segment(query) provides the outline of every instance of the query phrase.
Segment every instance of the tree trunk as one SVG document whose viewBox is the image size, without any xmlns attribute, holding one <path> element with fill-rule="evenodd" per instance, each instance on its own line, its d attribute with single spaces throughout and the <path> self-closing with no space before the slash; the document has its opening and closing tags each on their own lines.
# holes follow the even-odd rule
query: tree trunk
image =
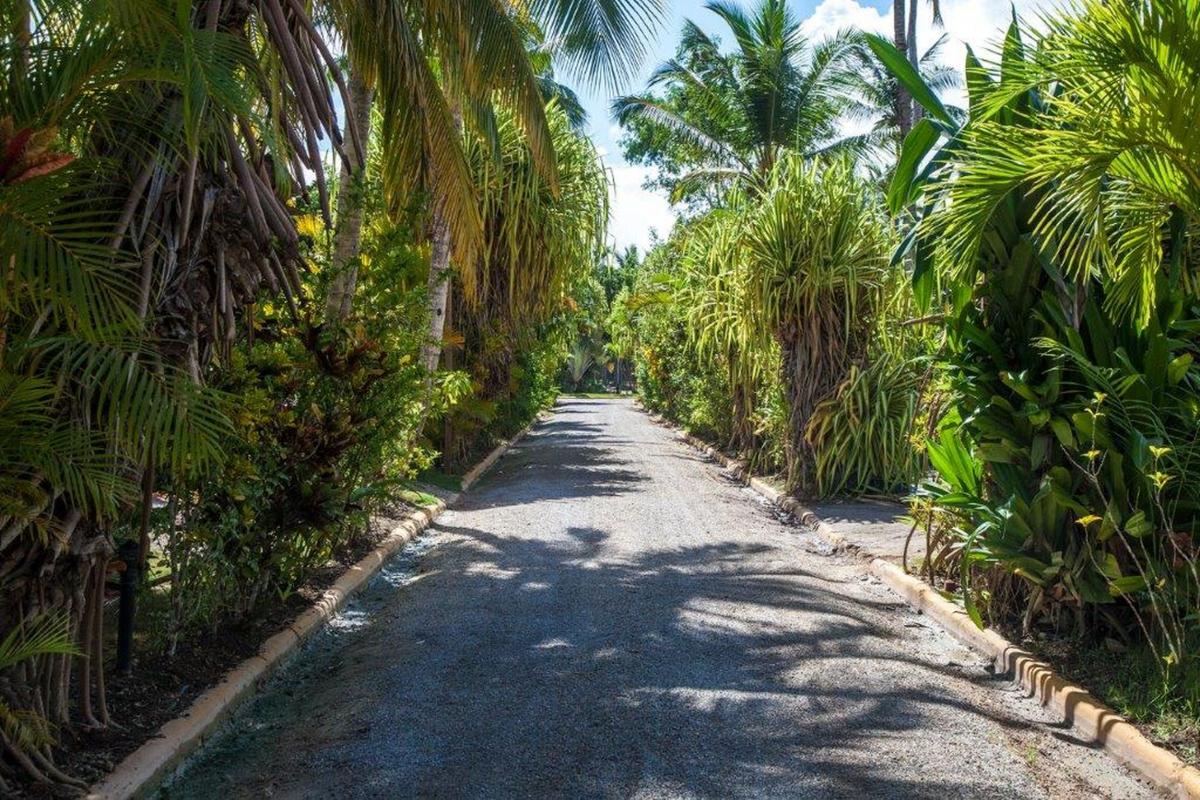
<svg viewBox="0 0 1200 800">
<path fill-rule="evenodd" d="M 346 157 L 341 166 L 337 203 L 337 223 L 334 236 L 334 250 L 332 262 L 334 276 L 329 289 L 325 312 L 326 322 L 344 321 L 351 312 L 356 285 L 360 250 L 366 156 L 373 92 L 366 84 L 360 72 L 352 67 L 349 76 L 349 91 L 352 108 L 346 111 L 353 116 L 364 152 L 360 152 L 354 145 L 353 136 L 346 141 Z"/>
<path fill-rule="evenodd" d="M 443 469 L 448 472 L 452 471 L 455 449 L 457 445 L 454 424 L 454 416 L 448 413 L 443 416 L 443 440 L 442 444 L 443 464 Z M 449 279 L 445 283 L 447 287 L 447 293 L 444 320 L 444 328 L 453 325 L 454 311 L 449 291 Z M 443 348 L 442 358 L 448 371 L 455 369 L 455 352 L 453 347 L 448 346 Z"/>
<path fill-rule="evenodd" d="M 917 37 L 917 23 L 920 0 L 910 0 L 907 23 L 907 54 L 909 62 L 919 74 L 920 68 L 920 58 Z M 910 126 L 915 124 L 922 118 L 924 110 L 919 104 L 910 101 Z M 897 0 L 898 4 L 904 0 Z"/>
<path fill-rule="evenodd" d="M 450 263 L 451 233 L 448 222 L 439 208 L 434 211 L 431 227 L 431 241 L 432 245 L 431 260 L 427 284 L 427 305 L 429 313 L 429 323 L 426 342 L 423 348 L 422 361 L 428 373 L 433 374 L 437 369 L 441 354 L 444 334 L 447 308 L 450 298 L 451 267 Z"/>
<path fill-rule="evenodd" d="M 897 81 L 896 85 L 895 104 L 896 121 L 901 139 L 907 135 L 912 125 L 912 102 L 911 97 L 905 88 Z M 894 46 L 902 53 L 908 53 L 908 44 L 905 0 L 895 0 L 893 9 L 894 17 Z"/>
<path fill-rule="evenodd" d="M 788 434 L 785 444 L 787 467 L 787 491 L 810 497 L 818 493 L 815 470 L 815 454 L 806 437 L 806 430 L 817 406 L 834 392 L 846 373 L 854 346 L 846 337 L 845 321 L 834 306 L 830 305 L 805 319 L 793 321 L 776 332 L 781 349 L 781 380 L 789 408 Z"/>
<path fill-rule="evenodd" d="M 423 348 L 422 361 L 427 371 L 431 375 L 436 372 L 441 354 L 448 304 L 450 300 L 452 234 L 443 206 L 439 203 L 434 206 L 431 225 L 431 260 L 427 284 L 427 306 L 429 313 L 429 323 L 427 340 Z M 457 104 L 452 110 L 456 128 L 462 130 L 462 113 Z"/>
<path fill-rule="evenodd" d="M 754 431 L 751 417 L 754 407 L 753 389 L 746 387 L 735 381 L 731 381 L 732 412 L 731 433 L 728 448 L 740 457 L 748 453 L 754 446 Z"/>
</svg>

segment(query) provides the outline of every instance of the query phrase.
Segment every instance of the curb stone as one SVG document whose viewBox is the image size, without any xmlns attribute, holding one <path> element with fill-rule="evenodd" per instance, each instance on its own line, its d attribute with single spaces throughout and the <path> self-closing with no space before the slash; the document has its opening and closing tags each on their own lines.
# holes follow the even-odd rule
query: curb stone
<svg viewBox="0 0 1200 800">
<path fill-rule="evenodd" d="M 868 561 L 868 570 L 921 614 L 928 615 L 956 639 L 990 659 L 995 673 L 1009 677 L 1044 706 L 1052 709 L 1079 734 L 1171 796 L 1185 800 L 1200 800 L 1200 771 L 1147 739 L 1136 727 L 1090 694 L 1087 690 L 1062 678 L 1048 663 L 1012 643 L 991 628 L 980 629 L 963 610 L 922 581 L 904 572 L 900 567 L 848 542 L 845 537 L 810 509 L 761 478 L 748 474 L 745 465 L 638 403 L 654 421 L 681 434 L 683 441 L 739 475 L 753 490 L 813 530 L 837 550 L 855 552 Z"/>
<path fill-rule="evenodd" d="M 550 413 L 545 410 L 511 439 L 502 442 L 461 478 L 461 489 L 429 506 L 413 510 L 374 549 L 344 572 L 309 608 L 302 612 L 285 627 L 264 641 L 257 654 L 246 659 L 225 674 L 221 681 L 200 695 L 182 715 L 165 723 L 154 736 L 120 762 L 114 770 L 95 784 L 86 796 L 87 800 L 121 800 L 148 796 L 178 769 L 184 760 L 221 732 L 224 723 L 247 701 L 260 691 L 267 680 L 295 655 L 298 648 L 325 625 L 382 567 L 392 556 L 421 532 L 449 506 L 453 504 L 512 447 Z"/>
</svg>

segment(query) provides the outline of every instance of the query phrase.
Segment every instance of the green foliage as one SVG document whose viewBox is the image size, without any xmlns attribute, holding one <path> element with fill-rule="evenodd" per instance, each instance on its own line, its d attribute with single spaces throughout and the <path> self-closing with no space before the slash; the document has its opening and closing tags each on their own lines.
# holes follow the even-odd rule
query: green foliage
<svg viewBox="0 0 1200 800">
<path fill-rule="evenodd" d="M 74 644 L 69 617 L 64 614 L 47 614 L 11 629 L 0 643 L 0 670 L 6 670 L 41 657 L 58 655 L 73 656 L 79 653 Z M 0 698 L 0 730 L 7 741 L 23 748 L 40 748 L 49 746 L 54 740 L 52 726 L 41 714 L 12 706 L 8 697 Z"/>
<path fill-rule="evenodd" d="M 459 269 L 452 320 L 455 340 L 461 338 L 461 367 L 471 379 L 472 396 L 455 407 L 442 431 L 435 433 L 446 467 L 464 467 L 494 444 L 496 438 L 514 434 L 554 398 L 569 348 L 582 345 L 580 359 L 595 358 L 601 347 L 599 324 L 608 311 L 604 291 L 593 275 L 608 220 L 607 179 L 595 148 L 587 138 L 571 127 L 566 114 L 552 105 L 548 113 L 557 160 L 557 186 L 538 169 L 528 142 L 511 115 L 498 118 L 498 142 L 478 141 L 469 147 L 487 229 L 483 254 L 469 269 Z"/>
<path fill-rule="evenodd" d="M 735 45 L 731 52 L 722 51 L 717 40 L 690 20 L 685 23 L 676 57 L 662 64 L 651 77 L 646 95 L 617 98 L 612 111 L 629 132 L 622 143 L 626 159 L 656 166 L 660 171 L 660 182 L 671 191 L 673 200 L 689 200 L 699 207 L 719 204 L 722 192 L 738 180 L 769 172 L 785 150 L 811 154 L 837 144 L 839 114 L 850 107 L 855 40 L 848 32 L 811 45 L 801 32 L 801 26 L 783 0 L 762 0 L 749 14 L 734 3 L 714 2 L 706 5 L 731 31 Z"/>
<path fill-rule="evenodd" d="M 460 283 L 477 306 L 498 312 L 472 331 L 493 377 L 498 363 L 514 390 L 489 398 L 499 432 L 552 395 L 563 346 L 561 314 L 576 272 L 591 267 L 606 223 L 607 180 L 587 139 L 567 133 L 580 121 L 571 91 L 553 81 L 552 52 L 576 75 L 604 81 L 632 69 L 657 18 L 655 5 L 633 0 L 542 0 L 518 6 L 481 0 L 206 3 L 189 0 L 36 0 L 0 4 L 0 264 L 0 681 L 5 688 L 2 790 L 17 766 L 33 780 L 78 784 L 53 768 L 49 724 L 105 725 L 103 634 L 96 627 L 115 538 L 139 539 L 143 555 L 169 562 L 172 634 L 211 628 L 301 584 L 432 458 L 424 428 L 467 399 L 472 373 L 426 375 L 416 357 L 427 331 L 423 292 L 428 254 L 414 238 L 431 208 L 452 226 Z M 46 607 L 60 611 L 87 657 L 81 669 L 50 656 L 12 668 L 13 639 Z M 378 117 L 368 131 L 337 116 L 351 105 L 347 82 L 371 99 Z M 330 158 L 356 186 L 341 196 L 356 212 L 329 202 Z M 50 717 L 35 741 L 18 737 L 13 721 L 36 710 Z M 343 291 L 330 322 L 318 323 L 336 266 Z M 338 212 L 336 265 L 328 234 Z M 363 181 L 359 153 L 372 155 Z"/>
<path fill-rule="evenodd" d="M 723 442 L 760 469 L 787 468 L 788 476 L 812 493 L 902 489 L 916 480 L 923 463 L 909 440 L 928 371 L 907 361 L 925 345 L 921 337 L 887 325 L 912 308 L 897 297 L 907 289 L 885 262 L 890 235 L 871 190 L 853 176 L 849 162 L 811 163 L 787 153 L 762 182 L 754 182 L 727 198 L 728 205 L 678 227 L 670 242 L 650 253 L 634 293 L 623 299 L 613 335 L 632 342 L 639 357 L 639 391 L 647 405 Z"/>
<path fill-rule="evenodd" d="M 1018 614 L 1026 633 L 1043 621 L 1083 633 L 1100 628 L 1151 647 L 1167 674 L 1189 656 L 1200 593 L 1194 444 L 1200 436 L 1199 373 L 1193 363 L 1200 323 L 1191 277 L 1194 261 L 1186 210 L 1160 194 L 1166 212 L 1138 218 L 1123 203 L 1145 188 L 1107 180 L 1099 187 L 1070 169 L 1036 174 L 998 170 L 999 152 L 1019 165 L 1027 155 L 1008 148 L 1080 141 L 1067 131 L 1081 125 L 1072 104 L 1097 102 L 1063 53 L 1068 41 L 1095 60 L 1104 52 L 1120 60 L 1119 49 L 1087 23 L 1062 17 L 1052 24 L 1047 54 L 1026 57 L 1016 22 L 1010 29 L 999 76 L 969 64 L 972 118 L 942 146 L 915 134 L 909 137 L 902 163 L 914 164 L 928 153 L 939 170 L 898 170 L 893 198 L 920 197 L 922 219 L 912 240 L 919 270 L 923 259 L 947 287 L 940 299 L 947 313 L 947 358 L 942 366 L 949 380 L 956 421 L 929 450 L 942 481 L 926 488 L 958 539 L 961 585 L 968 611 L 980 622 L 981 573 L 996 566 L 1020 578 L 1022 589 L 986 606 L 995 619 Z M 1098 255 L 1082 210 L 1046 217 L 1066 199 L 1111 207 L 1123 226 L 1152 225 L 1160 246 L 1119 268 Z M 1149 36 L 1161 35 L 1149 5 L 1129 18 L 1137 4 L 1123 5 L 1120 13 L 1096 3 L 1091 10 L 1115 24 L 1143 26 Z M 1152 278 L 1151 306 L 1130 317 L 1126 280 L 1130 270 Z M 1087 123 L 1097 140 L 1120 139 L 1127 122 L 1110 115 Z M 1041 92 L 1028 78 L 1048 79 L 1062 70 L 1057 93 Z M 952 122 L 930 110 L 944 134 Z M 1073 259 L 1087 252 L 1085 270 Z"/>
<path fill-rule="evenodd" d="M 805 429 L 805 436 L 815 456 L 814 472 L 817 492 L 823 496 L 840 494 L 846 491 L 874 491 L 881 494 L 902 495 L 923 476 L 924 463 L 912 440 L 920 410 L 918 404 L 922 398 L 923 376 L 918 364 L 884 355 L 875 359 L 864 370 L 853 364 L 832 395 L 819 403 Z"/>
<path fill-rule="evenodd" d="M 1194 121 L 1200 113 L 1200 4 L 1193 0 L 1163 0 L 1114 3 L 1088 0 L 1077 7 L 1047 15 L 1035 49 L 1024 47 L 1014 27 L 1005 44 L 1002 75 L 994 89 L 981 76 L 973 103 L 979 109 L 963 133 L 959 175 L 949 193 L 957 211 L 943 220 L 950 267 L 958 271 L 970 270 L 998 202 L 1017 189 L 1039 196 L 1028 223 L 1042 250 L 1068 280 L 1082 281 L 1095 276 L 1104 282 L 1106 311 L 1147 325 L 1163 298 L 1182 280 L 1192 279 L 1171 256 L 1181 231 L 1200 225 L 1200 134 Z"/>
<path fill-rule="evenodd" d="M 423 290 L 407 288 L 424 264 L 417 251 L 388 237 L 377 237 L 379 249 L 368 244 L 368 265 L 362 271 L 355 315 L 336 327 L 294 323 L 286 309 L 265 305 L 254 322 L 255 339 L 237 348 L 214 375 L 214 382 L 226 395 L 238 398 L 234 435 L 225 443 L 226 461 L 221 471 L 176 488 L 181 524 L 172 529 L 165 553 L 175 574 L 175 631 L 194 624 L 212 625 L 251 612 L 262 599 L 289 593 L 349 542 L 371 513 L 394 500 L 405 481 L 430 464 L 432 453 L 420 446 L 422 409 L 428 402 L 424 371 L 417 360 L 424 330 Z M 453 391 L 453 384 L 436 384 L 437 391 Z"/>
<path fill-rule="evenodd" d="M 625 300 L 625 319 L 628 329 L 615 334 L 631 342 L 636 362 L 638 392 L 645 405 L 687 426 L 697 434 L 725 442 L 734 438 L 734 421 L 729 412 L 733 402 L 733 387 L 730 380 L 732 364 L 719 348 L 707 349 L 699 345 L 695 315 L 699 312 L 697 285 L 701 281 L 692 271 L 691 255 L 695 252 L 693 242 L 696 236 L 703 235 L 704 222 L 677 226 L 670 240 L 653 249 L 641 265 L 633 292 Z"/>
</svg>

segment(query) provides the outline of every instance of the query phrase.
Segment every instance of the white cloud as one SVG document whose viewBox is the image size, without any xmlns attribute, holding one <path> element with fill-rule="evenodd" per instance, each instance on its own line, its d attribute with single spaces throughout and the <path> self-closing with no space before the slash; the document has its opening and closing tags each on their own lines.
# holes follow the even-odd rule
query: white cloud
<svg viewBox="0 0 1200 800">
<path fill-rule="evenodd" d="M 891 11 L 882 12 L 870 7 L 863 6 L 853 0 L 824 0 L 802 24 L 802 29 L 806 37 L 812 40 L 818 40 L 832 35 L 841 30 L 854 29 L 877 33 L 887 33 L 891 28 Z"/>
<path fill-rule="evenodd" d="M 961 70 L 965 63 L 966 49 L 969 45 L 985 63 L 991 59 L 1010 22 L 1013 6 L 1025 24 L 1037 24 L 1038 14 L 1063 5 L 1061 0 L 949 0 L 940 0 L 944 26 L 939 28 L 933 24 L 932 13 L 928 3 L 919 3 L 917 42 L 922 52 L 945 33 L 947 40 L 941 51 L 941 61 Z M 892 37 L 892 6 L 882 12 L 853 0 L 823 0 L 802 25 L 804 34 L 815 41 L 847 28 L 855 28 Z M 949 97 L 950 102 L 960 102 L 966 95 L 960 92 L 958 97 Z"/>
<path fill-rule="evenodd" d="M 651 169 L 643 166 L 618 164 L 610 167 L 612 182 L 610 186 L 610 216 L 609 235 L 617 248 L 622 249 L 629 245 L 636 245 L 644 252 L 650 248 L 652 230 L 661 238 L 667 238 L 674 224 L 676 215 L 666 198 L 661 194 L 644 189 L 642 184 L 652 173 Z"/>
</svg>

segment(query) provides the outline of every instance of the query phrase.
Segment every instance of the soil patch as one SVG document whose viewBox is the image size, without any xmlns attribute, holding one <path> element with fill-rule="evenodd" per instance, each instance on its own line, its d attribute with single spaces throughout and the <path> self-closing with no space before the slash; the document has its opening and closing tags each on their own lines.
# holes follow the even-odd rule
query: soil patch
<svg viewBox="0 0 1200 800">
<path fill-rule="evenodd" d="M 252 617 L 211 631 L 195 632 L 180 641 L 173 656 L 162 652 L 136 651 L 132 675 L 118 675 L 111 660 L 116 648 L 112 641 L 107 648 L 106 679 L 108 703 L 113 723 L 107 730 L 96 731 L 73 726 L 59 730 L 60 743 L 55 753 L 55 762 L 64 772 L 93 784 L 116 767 L 119 762 L 155 735 L 165 723 L 179 716 L 205 691 L 218 683 L 234 666 L 257 653 L 262 643 L 287 625 L 314 602 L 348 568 L 374 549 L 416 506 L 396 502 L 349 541 L 331 560 L 313 573 L 304 585 L 285 599 L 275 598 L 262 602 Z M 16 787 L 14 798 L 48 798 L 57 796 L 51 786 L 28 784 Z M 106 630 L 111 634 L 115 629 L 116 602 L 105 611 L 115 619 L 106 621 Z"/>
</svg>

